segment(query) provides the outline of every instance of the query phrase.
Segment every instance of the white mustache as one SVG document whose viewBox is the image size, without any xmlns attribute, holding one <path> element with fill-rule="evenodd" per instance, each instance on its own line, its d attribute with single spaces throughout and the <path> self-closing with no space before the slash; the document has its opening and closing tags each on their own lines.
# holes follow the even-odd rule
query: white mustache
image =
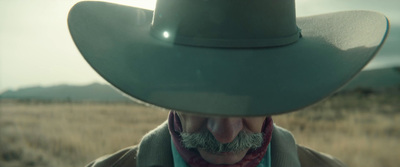
<svg viewBox="0 0 400 167">
<path fill-rule="evenodd" d="M 206 130 L 201 132 L 191 133 L 181 133 L 182 141 L 183 146 L 188 149 L 199 149 L 199 148 L 211 153 L 235 152 L 239 152 L 246 149 L 256 149 L 262 146 L 263 138 L 263 133 L 250 133 L 241 131 L 233 141 L 229 143 L 222 144 L 216 140 L 212 134 Z"/>
</svg>

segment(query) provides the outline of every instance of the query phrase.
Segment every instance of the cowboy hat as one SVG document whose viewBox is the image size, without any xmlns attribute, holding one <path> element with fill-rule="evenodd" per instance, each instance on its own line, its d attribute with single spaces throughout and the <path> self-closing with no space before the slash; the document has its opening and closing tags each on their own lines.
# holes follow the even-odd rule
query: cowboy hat
<svg viewBox="0 0 400 167">
<path fill-rule="evenodd" d="M 104 79 L 123 92 L 138 100 L 165 108 L 194 113 L 227 116 L 249 116 L 270 115 L 293 111 L 311 105 L 335 92 L 353 77 L 372 59 L 382 45 L 388 33 L 388 19 L 381 14 L 369 11 L 348 11 L 305 17 L 296 18 L 294 0 L 277 1 L 273 0 L 253 0 L 249 1 L 237 0 L 222 0 L 218 1 L 200 0 L 158 0 L 154 11 L 145 9 L 102 2 L 79 2 L 70 11 L 68 19 L 69 30 L 78 49 L 86 60 Z"/>
</svg>

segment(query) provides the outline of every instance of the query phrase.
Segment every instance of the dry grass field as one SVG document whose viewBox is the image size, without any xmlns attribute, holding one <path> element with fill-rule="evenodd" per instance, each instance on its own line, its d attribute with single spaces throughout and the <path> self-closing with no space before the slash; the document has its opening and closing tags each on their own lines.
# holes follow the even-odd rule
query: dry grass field
<svg viewBox="0 0 400 167">
<path fill-rule="evenodd" d="M 61 102 L 20 101 L 1 100 L 0 105 L 0 167 L 72 167 L 83 166 L 92 160 L 102 155 L 114 152 L 124 147 L 136 144 L 140 141 L 142 135 L 166 120 L 168 111 L 130 103 Z M 350 166 L 373 167 L 397 167 L 400 163 L 400 97 L 398 93 L 390 94 L 371 94 L 367 96 L 356 94 L 335 95 L 315 105 L 294 113 L 274 116 L 275 123 L 292 131 L 298 143 L 335 156 Z"/>
</svg>

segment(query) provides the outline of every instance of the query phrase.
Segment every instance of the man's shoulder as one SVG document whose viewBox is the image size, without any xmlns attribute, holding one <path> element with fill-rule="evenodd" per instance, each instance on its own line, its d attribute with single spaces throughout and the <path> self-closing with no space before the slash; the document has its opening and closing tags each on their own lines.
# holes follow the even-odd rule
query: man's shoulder
<svg viewBox="0 0 400 167">
<path fill-rule="evenodd" d="M 143 167 L 152 166 L 173 166 L 173 161 L 171 149 L 171 137 L 168 128 L 167 120 L 164 123 L 160 125 L 155 129 L 146 134 L 143 138 L 139 145 L 139 148 L 137 156 L 137 166 Z"/>
<path fill-rule="evenodd" d="M 272 163 L 276 166 L 292 166 L 313 167 L 347 167 L 342 162 L 330 155 L 320 152 L 314 150 L 297 144 L 291 132 L 279 126 L 275 125 L 274 130 L 272 136 L 271 144 L 273 151 L 272 158 Z"/>
<path fill-rule="evenodd" d="M 120 150 L 112 154 L 106 155 L 99 158 L 98 158 L 87 165 L 86 167 L 125 167 L 123 166 L 135 167 L 136 165 L 136 157 L 138 149 L 138 146 L 132 146 Z"/>
<path fill-rule="evenodd" d="M 308 167 L 346 167 L 346 165 L 342 163 L 342 162 L 330 155 L 324 153 L 318 152 L 309 148 L 299 145 L 297 145 L 297 151 L 300 162 L 301 162 L 301 166 Z"/>
</svg>

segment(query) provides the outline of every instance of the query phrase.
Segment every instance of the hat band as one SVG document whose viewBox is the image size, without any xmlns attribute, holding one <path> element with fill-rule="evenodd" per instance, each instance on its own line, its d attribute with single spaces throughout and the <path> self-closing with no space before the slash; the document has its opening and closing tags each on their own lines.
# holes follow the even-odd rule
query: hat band
<svg viewBox="0 0 400 167">
<path fill-rule="evenodd" d="M 177 44 L 184 45 L 202 47 L 209 47 L 232 48 L 247 48 L 270 47 L 274 47 L 288 45 L 293 43 L 297 41 L 301 36 L 301 29 L 297 28 L 298 30 L 294 34 L 287 36 L 275 38 L 253 39 L 218 39 L 210 38 L 188 37 L 176 35 L 172 32 L 166 31 L 161 31 L 156 29 L 152 27 L 150 32 L 152 36 L 160 40 Z"/>
</svg>

